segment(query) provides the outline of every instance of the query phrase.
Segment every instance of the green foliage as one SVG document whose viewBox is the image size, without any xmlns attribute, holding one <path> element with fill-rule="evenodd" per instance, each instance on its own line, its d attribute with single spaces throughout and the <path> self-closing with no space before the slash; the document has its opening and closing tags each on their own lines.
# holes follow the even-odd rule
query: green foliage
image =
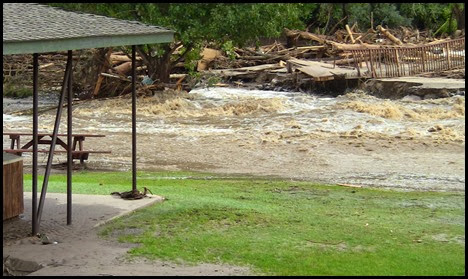
<svg viewBox="0 0 468 279">
<path fill-rule="evenodd" d="M 356 23 L 357 23 L 360 28 L 365 30 L 371 27 L 371 23 L 370 25 L 371 20 L 370 16 L 371 12 L 371 6 L 367 3 L 356 3 L 349 6 L 349 17 L 348 22 L 350 26 Z M 375 15 L 374 17 L 374 29 L 376 25 L 377 26 L 375 23 Z"/>
<path fill-rule="evenodd" d="M 222 44 L 221 49 L 223 50 L 230 60 L 234 60 L 236 57 L 234 50 L 234 46 L 231 40 L 228 40 Z"/>
<path fill-rule="evenodd" d="M 394 28 L 402 26 L 409 26 L 411 23 L 411 19 L 405 17 L 401 15 L 397 8 L 396 4 L 386 3 L 379 3 L 375 5 L 375 9 L 373 10 L 374 16 L 374 20 L 375 26 L 378 25 L 387 26 L 390 28 Z"/>
<path fill-rule="evenodd" d="M 175 41 L 169 48 L 167 44 L 159 44 L 150 47 L 155 56 L 151 55 L 153 65 L 147 69 L 157 71 L 164 68 L 167 72 L 162 73 L 168 79 L 171 67 L 184 58 L 189 60 L 186 65 L 190 70 L 194 67 L 193 60 L 196 56 L 193 52 L 207 43 L 214 43 L 221 45 L 229 40 L 235 45 L 240 46 L 250 43 L 256 43 L 262 37 L 279 37 L 284 27 L 293 28 L 301 28 L 305 27 L 300 19 L 304 12 L 301 5 L 295 4 L 260 3 L 256 4 L 206 3 L 177 4 L 168 3 L 55 3 L 50 5 L 72 10 L 81 11 L 130 20 L 136 20 L 148 24 L 167 27 L 175 31 Z M 188 50 L 171 55 L 168 59 L 166 54 L 170 54 L 179 42 Z M 163 68 L 162 63 L 166 64 Z"/>
<path fill-rule="evenodd" d="M 176 39 L 185 44 L 189 42 L 217 42 L 221 45 L 230 41 L 236 46 L 240 46 L 250 43 L 254 43 L 261 37 L 278 37 L 284 27 L 292 29 L 304 29 L 306 25 L 323 29 L 327 24 L 329 29 L 347 14 L 349 24 L 357 23 L 362 28 L 370 28 L 370 13 L 373 12 L 374 26 L 381 25 L 393 28 L 412 24 L 416 27 L 422 29 L 426 28 L 437 29 L 449 18 L 454 5 L 458 5 L 460 9 L 464 9 L 464 4 L 456 3 L 296 3 L 289 4 L 283 3 L 193 3 L 189 4 L 153 3 L 52 3 L 51 5 L 68 9 L 93 13 L 124 19 L 137 20 L 148 24 L 159 25 L 171 28 L 177 32 Z"/>
<path fill-rule="evenodd" d="M 3 83 L 3 96 L 5 97 L 18 98 L 26 98 L 33 95 L 32 89 L 31 86 L 23 85 L 25 84 L 24 79 L 24 75 L 20 75 L 16 76 L 4 76 Z"/>
<path fill-rule="evenodd" d="M 184 67 L 190 72 L 195 72 L 197 67 L 198 62 L 201 58 L 201 56 L 200 51 L 201 53 L 201 47 L 199 46 L 195 46 L 190 50 L 188 51 L 186 56 L 185 57 Z M 182 52 L 186 51 L 186 47 L 182 47 L 180 51 Z"/>
<path fill-rule="evenodd" d="M 402 3 L 400 7 L 400 11 L 402 15 L 408 18 L 412 19 L 412 25 L 417 28 L 424 29 L 430 29 L 435 30 L 441 26 L 450 16 L 450 6 L 446 3 Z"/>
<path fill-rule="evenodd" d="M 433 35 L 435 36 L 443 34 L 450 34 L 456 30 L 457 23 L 456 19 L 452 19 L 448 18 L 434 33 Z"/>
<path fill-rule="evenodd" d="M 209 76 L 207 80 L 207 88 L 212 87 L 216 84 L 220 82 L 221 82 L 221 78 L 218 76 Z"/>
<path fill-rule="evenodd" d="M 176 30 L 176 40 L 181 41 L 185 44 L 204 41 L 209 42 L 215 41 L 221 43 L 229 40 L 238 46 L 253 41 L 260 37 L 274 37 L 280 35 L 283 27 L 294 28 L 301 28 L 303 24 L 300 19 L 304 12 L 300 4 L 284 4 L 268 3 L 246 4 L 209 3 L 174 4 L 163 3 L 54 3 L 53 6 L 74 10 L 104 15 L 122 19 L 137 20 L 147 24 L 158 25 Z"/>
<path fill-rule="evenodd" d="M 347 22 L 350 26 L 357 23 L 360 28 L 364 30 L 371 27 L 371 11 L 373 14 L 374 27 L 380 25 L 391 28 L 397 28 L 401 26 L 413 26 L 420 29 L 436 29 L 447 20 L 450 15 L 451 4 L 445 3 L 349 3 L 345 5 L 342 3 L 328 3 L 324 4 L 310 4 L 307 6 L 311 14 L 307 17 L 303 18 L 303 20 L 310 22 L 311 27 L 318 27 L 326 33 L 346 15 L 349 17 L 342 22 Z M 323 30 L 326 26 L 328 30 Z"/>
</svg>

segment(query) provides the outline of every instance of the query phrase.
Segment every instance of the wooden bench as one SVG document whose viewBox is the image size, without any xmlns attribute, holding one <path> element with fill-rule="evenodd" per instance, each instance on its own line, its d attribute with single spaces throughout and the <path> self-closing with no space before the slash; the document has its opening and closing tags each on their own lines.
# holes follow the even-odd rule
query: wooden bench
<svg viewBox="0 0 468 279">
<path fill-rule="evenodd" d="M 105 153 L 109 154 L 112 151 L 100 151 L 84 150 L 83 141 L 88 137 L 105 137 L 105 135 L 87 134 L 72 134 L 73 139 L 72 146 L 72 159 L 79 159 L 81 163 L 88 159 L 89 153 Z M 7 132 L 2 134 L 10 137 L 11 141 L 10 149 L 5 149 L 2 151 L 9 153 L 15 154 L 20 156 L 26 152 L 33 152 L 32 148 L 33 144 L 33 139 L 32 139 L 20 148 L 20 140 L 22 136 L 33 136 L 33 133 L 23 133 Z M 54 153 L 67 153 L 68 145 L 59 137 L 67 137 L 67 134 L 58 134 L 56 142 L 56 147 L 60 146 L 65 150 L 55 150 Z M 52 134 L 48 133 L 38 133 L 38 144 L 50 145 L 52 141 Z M 50 150 L 45 150 L 41 149 L 37 151 L 43 153 L 48 153 Z M 50 137 L 50 139 L 44 139 L 44 137 Z M 78 150 L 76 149 L 78 144 Z"/>
</svg>

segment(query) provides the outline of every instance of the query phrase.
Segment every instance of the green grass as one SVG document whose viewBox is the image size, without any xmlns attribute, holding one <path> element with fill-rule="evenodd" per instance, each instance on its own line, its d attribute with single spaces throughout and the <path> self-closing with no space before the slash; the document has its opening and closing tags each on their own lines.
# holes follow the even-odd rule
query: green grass
<svg viewBox="0 0 468 279">
<path fill-rule="evenodd" d="M 138 187 L 146 186 L 155 194 L 167 197 L 165 201 L 109 223 L 101 231 L 102 236 L 140 245 L 129 251 L 131 255 L 190 263 L 222 263 L 249 267 L 255 272 L 274 275 L 464 275 L 465 271 L 465 197 L 463 193 L 405 192 L 320 185 L 306 182 L 243 178 L 217 178 L 203 179 L 208 174 L 160 172 L 158 173 L 138 173 Z M 125 191 L 131 189 L 131 173 L 101 173 L 83 172 L 74 175 L 74 193 L 108 194 L 113 191 Z M 50 179 L 49 189 L 53 192 L 65 192 L 66 175 L 53 175 Z M 25 176 L 25 188 L 30 187 L 31 177 Z M 187 179 L 174 179 L 174 177 L 191 177 Z"/>
</svg>

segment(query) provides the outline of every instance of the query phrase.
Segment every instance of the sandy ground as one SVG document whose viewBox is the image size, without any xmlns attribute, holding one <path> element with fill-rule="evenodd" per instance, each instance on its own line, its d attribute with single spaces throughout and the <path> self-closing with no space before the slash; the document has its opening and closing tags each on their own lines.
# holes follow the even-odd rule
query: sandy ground
<svg viewBox="0 0 468 279">
<path fill-rule="evenodd" d="M 28 236 L 31 231 L 31 193 L 25 193 L 25 211 L 22 217 L 3 222 L 3 258 L 8 260 L 7 265 L 13 269 L 31 270 L 38 266 L 43 267 L 29 275 L 87 275 L 91 276 L 118 275 L 146 275 L 150 276 L 171 275 L 239 275 L 248 274 L 248 269 L 244 268 L 207 264 L 192 266 L 186 266 L 161 261 L 131 260 L 126 257 L 126 253 L 131 246 L 101 239 L 97 235 L 98 227 L 115 217 L 130 213 L 137 209 L 163 201 L 162 197 L 149 195 L 149 197 L 144 199 L 131 201 L 110 196 L 83 195 L 73 194 L 73 222 L 71 226 L 66 225 L 66 194 L 48 193 L 41 223 L 41 231 L 46 233 L 50 240 L 58 243 L 54 244 L 42 245 L 40 238 Z M 15 270 L 19 276 L 22 272 Z"/>
</svg>

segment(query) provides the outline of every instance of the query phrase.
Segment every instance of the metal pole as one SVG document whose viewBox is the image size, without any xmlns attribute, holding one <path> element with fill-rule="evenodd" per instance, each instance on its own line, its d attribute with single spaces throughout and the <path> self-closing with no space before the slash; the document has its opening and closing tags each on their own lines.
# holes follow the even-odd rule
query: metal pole
<svg viewBox="0 0 468 279">
<path fill-rule="evenodd" d="M 41 194 L 37 214 L 38 224 L 40 224 L 43 208 L 45 200 L 50 172 L 52 164 L 53 156 L 57 139 L 62 111 L 64 102 L 65 92 L 67 88 L 69 77 L 71 74 L 71 57 L 69 56 L 67 60 L 67 64 L 63 82 L 61 94 L 58 106 L 57 111 L 51 143 L 48 158 L 47 164 L 44 177 L 43 184 L 41 191 Z"/>
<path fill-rule="evenodd" d="M 67 152 L 67 225 L 71 225 L 72 221 L 72 165 L 73 161 L 72 156 L 72 102 L 73 98 L 72 81 L 72 72 L 71 70 L 68 79 L 68 98 L 67 103 L 68 107 L 67 114 L 67 147 L 68 145 Z M 72 64 L 72 50 L 68 50 L 68 59 L 70 62 Z M 69 66 L 72 69 L 72 65 Z"/>
<path fill-rule="evenodd" d="M 38 233 L 37 208 L 37 195 L 38 167 L 38 54 L 34 52 L 33 57 L 33 143 L 32 166 L 32 235 L 34 236 Z"/>
<path fill-rule="evenodd" d="M 134 44 L 132 47 L 132 191 L 135 192 L 137 191 L 136 166 L 136 159 L 137 161 L 136 152 L 136 97 L 136 47 Z"/>
</svg>

